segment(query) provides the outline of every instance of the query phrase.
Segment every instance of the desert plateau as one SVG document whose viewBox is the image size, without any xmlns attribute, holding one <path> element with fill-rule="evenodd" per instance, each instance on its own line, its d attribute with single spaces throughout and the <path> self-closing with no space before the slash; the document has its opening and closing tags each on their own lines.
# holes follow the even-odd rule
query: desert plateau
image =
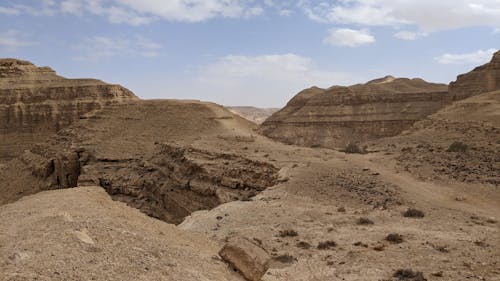
<svg viewBox="0 0 500 281">
<path fill-rule="evenodd" d="M 250 96 L 242 89 L 243 101 L 257 99 L 262 103 L 240 104 L 179 96 L 169 98 L 144 96 L 143 90 L 129 90 L 125 79 L 121 86 L 95 79 L 65 78 L 54 65 L 43 66 L 22 58 L 0 58 L 0 281 L 62 280 L 273 281 L 435 281 L 500 281 L 500 51 L 494 50 L 485 61 L 462 74 L 457 71 L 452 83 L 436 83 L 419 78 L 402 78 L 385 74 L 350 86 L 309 87 L 292 96 L 281 109 L 266 100 L 273 92 Z M 220 93 L 235 86 L 244 74 L 269 80 L 278 57 L 261 57 L 255 62 L 231 54 L 215 64 L 231 69 Z M 198 9 L 198 1 L 170 1 L 194 14 L 184 20 L 159 12 L 148 22 L 139 16 L 154 13 L 136 9 L 137 25 L 186 24 L 195 29 L 204 10 L 219 7 L 216 0 Z M 97 59 L 109 59 L 114 52 L 126 50 L 123 56 L 113 55 L 119 61 L 154 58 L 157 46 L 139 36 L 123 45 L 114 44 Z M 30 15 L 23 6 L 0 3 L 0 17 L 49 17 L 53 15 Z M 63 16 L 85 17 L 88 1 L 65 1 Z M 100 80 L 109 65 L 91 61 L 84 70 L 94 71 Z M 286 63 L 272 79 L 281 80 L 294 66 Z M 110 20 L 114 27 L 124 24 L 117 19 L 133 19 L 117 12 Z M 151 61 L 140 71 L 156 80 Z M 108 73 L 119 76 L 131 70 L 119 66 Z M 68 60 L 55 65 L 79 65 L 78 60 Z M 147 55 L 140 55 L 136 46 L 149 47 Z M 93 17 L 108 15 L 108 10 L 95 10 Z M 283 84 L 289 84 L 306 75 L 294 75 Z M 261 7 L 276 7 L 280 3 L 269 1 Z M 67 12 L 77 2 L 82 11 Z M 252 14 L 244 14 L 241 20 L 252 21 Z M 117 1 L 129 11 L 136 7 Z M 220 73 L 212 67 L 206 77 Z M 431 30 L 421 40 L 431 40 Z M 230 13 L 220 20 L 233 20 Z M 269 60 L 270 67 L 259 68 Z M 241 85 L 252 87 L 245 79 Z M 47 4 L 53 10 L 58 4 Z M 339 1 L 367 3 L 371 1 Z"/>
</svg>

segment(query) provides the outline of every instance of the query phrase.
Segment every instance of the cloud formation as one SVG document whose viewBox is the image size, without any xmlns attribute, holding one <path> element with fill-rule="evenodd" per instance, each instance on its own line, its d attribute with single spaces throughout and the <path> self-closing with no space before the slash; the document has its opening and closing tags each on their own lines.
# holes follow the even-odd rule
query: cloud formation
<svg viewBox="0 0 500 281">
<path fill-rule="evenodd" d="M 252 0 L 143 0 L 139 1 L 135 0 L 42 0 L 23 4 L 12 4 L 9 6 L 0 6 L 0 14 L 14 15 L 27 14 L 38 16 L 46 16 L 53 15 L 58 13 L 78 15 L 82 16 L 88 14 L 107 18 L 110 23 L 124 23 L 132 25 L 140 25 L 147 24 L 156 20 L 163 20 L 181 22 L 200 22 L 216 18 L 248 18 L 258 16 L 265 12 L 259 4 Z"/>
<path fill-rule="evenodd" d="M 84 38 L 79 45 L 75 47 L 80 53 L 79 57 L 75 57 L 76 60 L 85 61 L 96 62 L 106 58 L 115 57 L 156 57 L 160 55 L 161 45 L 157 43 L 137 35 L 133 38 L 114 37 L 96 36 Z"/>
<path fill-rule="evenodd" d="M 496 0 L 420 0 L 416 1 L 398 0 L 346 0 L 329 2 L 317 0 L 300 0 L 299 5 L 310 19 L 321 22 L 365 26 L 385 26 L 398 27 L 410 25 L 416 26 L 420 31 L 431 32 L 477 26 L 500 27 L 500 1 Z"/>
<path fill-rule="evenodd" d="M 451 54 L 447 53 L 440 56 L 435 59 L 442 64 L 468 64 L 475 65 L 487 63 L 491 58 L 493 54 L 498 50 L 495 49 L 490 49 L 486 50 L 479 50 L 475 52 L 470 53 L 456 54 Z"/>
<path fill-rule="evenodd" d="M 303 89 L 314 85 L 322 87 L 329 87 L 335 84 L 351 84 L 358 81 L 346 73 L 324 70 L 320 69 L 310 58 L 291 53 L 286 54 L 278 54 L 255 56 L 229 55 L 220 58 L 211 64 L 200 69 L 199 76 L 196 82 L 196 87 L 204 93 L 216 93 L 209 99 L 225 105 L 255 104 L 255 101 L 266 101 L 259 106 L 283 106 L 282 102 L 291 98 L 294 94 Z"/>
<path fill-rule="evenodd" d="M 351 47 L 357 47 L 374 43 L 376 41 L 374 37 L 366 30 L 359 30 L 344 28 L 334 29 L 329 30 L 328 36 L 324 39 L 324 43 L 332 46 Z"/>
<path fill-rule="evenodd" d="M 9 51 L 15 51 L 22 47 L 26 47 L 29 46 L 34 45 L 34 42 L 31 42 L 24 39 L 21 33 L 15 30 L 9 30 L 0 34 L 0 49 L 3 49 Z"/>
</svg>

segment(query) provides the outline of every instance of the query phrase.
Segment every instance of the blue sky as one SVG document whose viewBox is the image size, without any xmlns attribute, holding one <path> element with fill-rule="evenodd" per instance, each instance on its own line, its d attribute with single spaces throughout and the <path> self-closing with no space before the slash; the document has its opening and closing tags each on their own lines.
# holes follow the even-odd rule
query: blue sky
<svg viewBox="0 0 500 281">
<path fill-rule="evenodd" d="M 73 78 L 90 77 L 125 86 L 143 98 L 201 99 L 227 105 L 251 105 L 263 107 L 281 107 L 300 90 L 315 85 L 322 87 L 353 84 L 388 75 L 403 77 L 420 77 L 432 82 L 449 83 L 458 75 L 488 61 L 494 51 L 500 49 L 500 0 L 347 0 L 327 1 L 305 0 L 33 0 L 22 1 L 1 0 L 0 5 L 0 57 L 15 57 L 29 60 L 40 66 L 50 65 L 61 75 Z"/>
</svg>

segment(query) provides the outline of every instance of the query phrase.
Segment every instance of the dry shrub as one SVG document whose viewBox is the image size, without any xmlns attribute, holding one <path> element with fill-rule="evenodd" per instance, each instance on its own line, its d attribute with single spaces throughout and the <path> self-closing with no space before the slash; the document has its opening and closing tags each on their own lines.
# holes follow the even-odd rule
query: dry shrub
<svg viewBox="0 0 500 281">
<path fill-rule="evenodd" d="M 408 210 L 403 213 L 404 218 L 405 217 L 414 218 L 421 218 L 425 217 L 425 213 L 423 211 L 413 208 L 409 208 Z"/>
</svg>

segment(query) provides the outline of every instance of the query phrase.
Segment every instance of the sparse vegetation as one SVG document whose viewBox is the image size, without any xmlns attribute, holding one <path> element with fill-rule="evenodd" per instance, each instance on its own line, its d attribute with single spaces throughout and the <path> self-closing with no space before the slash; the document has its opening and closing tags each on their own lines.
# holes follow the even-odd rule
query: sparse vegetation
<svg viewBox="0 0 500 281">
<path fill-rule="evenodd" d="M 283 254 L 273 258 L 273 260 L 283 263 L 288 264 L 293 263 L 296 259 L 295 257 L 289 254 Z"/>
<path fill-rule="evenodd" d="M 317 247 L 317 249 L 321 250 L 325 250 L 329 249 L 334 248 L 338 245 L 337 244 L 335 241 L 327 240 L 329 241 L 320 242 Z"/>
<path fill-rule="evenodd" d="M 423 211 L 413 208 L 409 208 L 408 210 L 403 213 L 404 218 L 405 217 L 412 218 L 421 218 L 425 217 L 425 213 Z"/>
<path fill-rule="evenodd" d="M 298 236 L 298 232 L 292 229 L 288 229 L 280 231 L 279 236 L 282 237 L 294 237 Z"/>
<path fill-rule="evenodd" d="M 364 217 L 362 217 L 358 219 L 357 222 L 358 225 L 373 225 L 374 223 L 371 219 Z"/>
<path fill-rule="evenodd" d="M 310 249 L 312 247 L 311 244 L 308 243 L 304 241 L 299 241 L 301 242 L 298 242 L 296 246 L 299 248 L 304 249 Z"/>
<path fill-rule="evenodd" d="M 468 145 L 464 143 L 459 141 L 455 141 L 450 145 L 446 151 L 449 152 L 453 152 L 464 153 L 468 151 L 469 147 Z"/>
<path fill-rule="evenodd" d="M 410 269 L 399 269 L 394 273 L 393 277 L 397 278 L 400 280 L 422 281 L 426 281 L 427 280 L 424 276 L 422 272 L 416 272 Z"/>
<path fill-rule="evenodd" d="M 355 143 L 350 142 L 343 150 L 340 151 L 350 154 L 365 154 L 367 153 L 366 149 L 361 147 Z"/>
<path fill-rule="evenodd" d="M 403 242 L 404 242 L 403 236 L 397 233 L 392 233 L 388 235 L 387 235 L 385 239 L 385 240 L 390 242 L 394 244 L 399 244 Z"/>
</svg>

